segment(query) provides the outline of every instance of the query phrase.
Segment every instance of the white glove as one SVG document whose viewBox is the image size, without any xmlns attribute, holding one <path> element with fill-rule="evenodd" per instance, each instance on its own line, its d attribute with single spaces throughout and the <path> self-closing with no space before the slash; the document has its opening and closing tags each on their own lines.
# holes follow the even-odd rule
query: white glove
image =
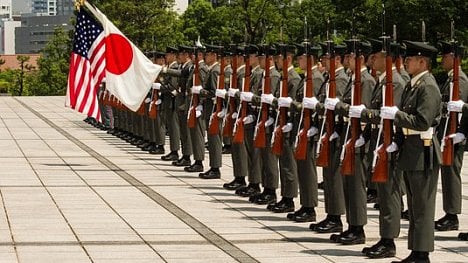
<svg viewBox="0 0 468 263">
<path fill-rule="evenodd" d="M 326 98 L 325 103 L 325 108 L 329 110 L 335 110 L 335 108 L 336 104 L 340 101 L 339 100 L 338 98 Z"/>
<path fill-rule="evenodd" d="M 152 86 L 152 88 L 156 90 L 160 90 L 161 86 L 161 84 L 159 83 L 153 83 Z"/>
<path fill-rule="evenodd" d="M 201 112 L 202 110 L 203 112 L 203 105 L 197 105 L 196 110 Z"/>
<path fill-rule="evenodd" d="M 270 117 L 269 117 L 267 121 L 265 123 L 266 128 L 267 127 L 271 126 L 274 122 L 275 121 L 274 118 Z"/>
<path fill-rule="evenodd" d="M 316 106 L 319 102 L 316 97 L 308 98 L 310 97 L 304 97 L 303 102 L 303 107 L 307 109 L 315 110 L 316 108 Z"/>
<path fill-rule="evenodd" d="M 216 89 L 215 93 L 216 97 L 222 98 L 224 99 L 226 95 L 227 91 L 224 89 Z"/>
<path fill-rule="evenodd" d="M 223 110 L 217 113 L 217 117 L 220 118 L 224 118 L 226 114 L 226 109 L 223 109 Z"/>
<path fill-rule="evenodd" d="M 253 123 L 255 121 L 255 117 L 253 115 L 250 115 L 246 116 L 243 120 L 244 124 L 247 124 L 245 125 Z"/>
<path fill-rule="evenodd" d="M 338 138 L 339 138 L 339 134 L 335 131 L 329 138 L 329 141 L 332 141 Z"/>
<path fill-rule="evenodd" d="M 280 97 L 278 100 L 278 106 L 280 107 L 284 107 L 289 108 L 293 100 L 291 97 Z"/>
<path fill-rule="evenodd" d="M 159 98 L 155 103 L 156 105 L 160 105 L 162 102 L 161 98 L 160 100 Z"/>
<path fill-rule="evenodd" d="M 317 128 L 313 126 L 307 131 L 307 137 L 312 137 L 316 135 L 317 133 L 318 135 L 318 128 Z"/>
<path fill-rule="evenodd" d="M 293 127 L 293 124 L 292 123 L 288 123 L 282 127 L 282 131 L 283 133 L 287 133 L 291 131 Z"/>
<path fill-rule="evenodd" d="M 236 93 L 240 91 L 238 89 L 230 88 L 228 91 L 228 95 L 231 97 L 235 97 Z"/>
<path fill-rule="evenodd" d="M 162 73 L 167 73 L 167 66 L 163 66 L 162 69 Z"/>
<path fill-rule="evenodd" d="M 386 152 L 391 153 L 392 153 L 398 150 L 398 145 L 394 142 L 393 142 L 386 148 Z"/>
<path fill-rule="evenodd" d="M 450 101 L 447 103 L 447 107 L 448 111 L 453 112 L 462 112 L 462 109 L 465 103 L 461 100 L 457 100 L 459 101 Z"/>
<path fill-rule="evenodd" d="M 175 89 L 172 91 L 171 92 L 171 93 L 174 97 L 178 95 L 179 92 Z"/>
<path fill-rule="evenodd" d="M 358 148 L 364 145 L 365 144 L 365 140 L 362 135 L 355 141 L 355 148 Z"/>
<path fill-rule="evenodd" d="M 200 93 L 203 88 L 202 86 L 192 86 L 191 90 L 192 94 L 200 94 Z"/>
<path fill-rule="evenodd" d="M 255 95 L 251 92 L 241 92 L 240 97 L 241 101 L 250 102 L 252 101 L 252 97 Z"/>
<path fill-rule="evenodd" d="M 365 105 L 361 105 L 363 104 L 356 106 L 350 106 L 349 111 L 349 117 L 354 118 L 361 118 L 361 114 L 364 109 L 366 109 Z"/>
<path fill-rule="evenodd" d="M 199 118 L 202 114 L 202 112 L 198 110 L 196 110 L 196 118 Z"/>
<path fill-rule="evenodd" d="M 271 105 L 273 102 L 274 98 L 275 98 L 273 94 L 262 94 L 261 97 L 261 102 L 264 103 Z"/>
<path fill-rule="evenodd" d="M 238 113 L 236 112 L 234 112 L 231 117 L 233 118 L 231 119 L 237 119 Z"/>
<path fill-rule="evenodd" d="M 383 119 L 391 119 L 391 120 L 395 119 L 395 116 L 398 111 L 399 111 L 398 107 L 394 106 L 390 107 L 386 106 L 382 106 L 384 107 L 381 107 L 381 115 Z"/>
<path fill-rule="evenodd" d="M 447 136 L 453 140 L 453 144 L 457 144 L 463 142 L 465 139 L 465 135 L 462 133 L 458 133 L 458 132 L 454 134 L 449 134 L 451 135 Z"/>
<path fill-rule="evenodd" d="M 149 98 L 147 98 L 143 101 L 146 103 L 150 103 L 151 101 L 151 99 Z"/>
</svg>

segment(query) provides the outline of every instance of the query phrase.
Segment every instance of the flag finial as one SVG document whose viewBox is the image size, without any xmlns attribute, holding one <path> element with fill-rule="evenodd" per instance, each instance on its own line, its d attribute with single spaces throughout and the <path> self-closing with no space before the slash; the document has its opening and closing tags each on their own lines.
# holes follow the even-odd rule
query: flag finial
<svg viewBox="0 0 468 263">
<path fill-rule="evenodd" d="M 81 6 L 83 6 L 86 0 L 75 0 L 75 8 L 76 10 L 80 10 Z"/>
</svg>

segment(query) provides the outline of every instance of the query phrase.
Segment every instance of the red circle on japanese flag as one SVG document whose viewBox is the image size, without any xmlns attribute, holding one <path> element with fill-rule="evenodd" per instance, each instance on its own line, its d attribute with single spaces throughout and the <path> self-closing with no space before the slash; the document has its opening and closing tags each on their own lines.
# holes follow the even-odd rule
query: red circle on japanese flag
<svg viewBox="0 0 468 263">
<path fill-rule="evenodd" d="M 106 37 L 106 68 L 109 72 L 114 74 L 119 75 L 123 73 L 128 70 L 128 69 L 132 63 L 133 57 L 133 51 L 132 47 L 130 43 L 126 38 L 119 34 L 111 34 Z"/>
</svg>

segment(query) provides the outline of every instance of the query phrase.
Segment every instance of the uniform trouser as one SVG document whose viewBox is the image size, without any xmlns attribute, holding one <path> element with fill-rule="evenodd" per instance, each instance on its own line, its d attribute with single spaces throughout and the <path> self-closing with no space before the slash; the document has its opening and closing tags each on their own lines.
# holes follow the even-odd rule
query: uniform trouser
<svg viewBox="0 0 468 263">
<path fill-rule="evenodd" d="M 114 116 L 114 112 L 111 106 L 107 105 L 105 105 L 105 110 L 109 119 L 108 127 L 112 129 L 114 128 L 114 123 L 115 121 Z"/>
<path fill-rule="evenodd" d="M 231 139 L 230 137 L 224 137 L 223 140 L 223 145 L 229 145 L 230 146 L 232 144 Z"/>
<path fill-rule="evenodd" d="M 244 125 L 245 133 L 244 142 L 247 154 L 247 161 L 249 169 L 248 178 L 249 183 L 256 184 L 261 183 L 262 177 L 262 165 L 263 167 L 261 156 L 261 149 L 254 147 L 254 135 L 256 123 L 254 121 L 253 123 Z"/>
<path fill-rule="evenodd" d="M 435 201 L 437 190 L 439 168 L 439 164 L 435 163 L 427 175 L 424 171 L 404 171 L 403 173 L 407 191 L 408 207 L 410 222 L 408 236 L 408 249 L 415 251 L 430 252 L 434 250 L 434 227 L 435 205 Z"/>
<path fill-rule="evenodd" d="M 364 169 L 363 160 L 364 154 L 360 151 L 364 151 L 364 147 L 355 148 L 354 163 L 354 175 L 343 175 L 343 189 L 345 200 L 346 213 L 346 217 L 347 221 L 350 226 L 363 226 L 367 224 L 367 201 L 366 186 L 367 178 L 366 173 Z"/>
<path fill-rule="evenodd" d="M 340 153 L 341 149 L 339 139 L 334 139 L 330 144 L 330 152 L 331 156 L 330 158 L 329 167 L 323 169 L 324 192 L 325 202 L 325 210 L 327 214 L 332 215 L 341 215 L 345 213 L 345 205 L 343 187 L 342 176 L 340 172 L 339 166 L 340 162 Z"/>
<path fill-rule="evenodd" d="M 465 145 L 461 144 L 456 144 L 454 147 L 454 160 L 452 166 L 441 166 L 441 178 L 442 184 L 443 204 L 443 208 L 446 213 L 453 214 L 461 214 L 462 198 L 462 192 L 461 179 L 461 169 L 463 164 L 463 160 L 464 150 Z"/>
<path fill-rule="evenodd" d="M 153 142 L 157 145 L 164 145 L 165 143 L 165 129 L 163 119 L 160 117 L 163 115 L 161 111 L 158 111 L 157 114 L 156 119 L 154 119 L 152 123 L 153 125 L 153 131 L 152 142 Z"/>
<path fill-rule="evenodd" d="M 234 177 L 244 177 L 249 174 L 248 173 L 247 151 L 244 143 L 233 143 L 231 147 L 231 155 L 233 167 L 233 171 Z"/>
<path fill-rule="evenodd" d="M 208 135 L 208 144 L 210 167 L 213 168 L 220 168 L 222 165 L 222 141 L 221 130 L 222 123 L 219 123 L 219 130 L 218 134 L 214 135 Z"/>
<path fill-rule="evenodd" d="M 284 137 L 283 142 L 283 149 L 279 158 L 280 174 L 281 189 L 281 193 L 282 197 L 291 198 L 297 197 L 298 193 L 298 185 L 297 164 L 294 155 L 294 148 L 290 140 L 290 133 L 284 133 L 283 136 Z"/>
<path fill-rule="evenodd" d="M 194 128 L 189 128 L 190 137 L 191 139 L 194 158 L 194 160 L 199 161 L 203 161 L 205 156 L 205 138 L 204 136 L 206 128 L 205 129 L 206 124 L 206 120 L 204 119 L 203 115 L 196 119 L 196 123 Z"/>
<path fill-rule="evenodd" d="M 401 171 L 391 162 L 388 165 L 388 179 L 386 183 L 377 183 L 377 192 L 379 200 L 379 231 L 381 238 L 391 239 L 398 238 L 400 231 L 401 209 L 401 181 L 403 181 L 403 176 Z"/>
<path fill-rule="evenodd" d="M 306 160 L 297 160 L 298 178 L 300 198 L 300 202 L 302 206 L 307 207 L 317 207 L 318 203 L 317 172 L 315 162 L 315 152 L 316 142 L 311 137 L 307 144 Z"/>
<path fill-rule="evenodd" d="M 180 148 L 180 139 L 181 141 L 180 134 L 179 123 L 178 119 L 177 108 L 175 105 L 175 98 L 168 97 L 170 98 L 164 98 L 165 101 L 166 99 L 165 106 L 165 125 L 167 129 L 169 137 L 170 146 L 170 150 L 171 152 L 175 152 L 179 150 Z"/>
<path fill-rule="evenodd" d="M 262 183 L 264 188 L 273 189 L 277 189 L 279 184 L 279 173 L 278 160 L 278 156 L 272 153 L 271 143 L 272 133 L 267 131 L 266 136 L 266 147 L 261 149 L 260 150 L 260 154 L 262 162 Z"/>
<path fill-rule="evenodd" d="M 371 137 L 370 142 L 365 146 L 367 147 L 363 163 L 364 167 L 364 170 L 366 174 L 366 180 L 367 188 L 370 190 L 376 190 L 377 188 L 377 184 L 373 182 L 372 181 L 372 174 L 373 176 L 372 168 L 373 170 L 372 164 L 374 156 L 374 152 L 376 148 L 376 143 L 377 143 L 376 139 L 378 135 L 378 129 L 372 129 L 371 133 Z"/>
</svg>

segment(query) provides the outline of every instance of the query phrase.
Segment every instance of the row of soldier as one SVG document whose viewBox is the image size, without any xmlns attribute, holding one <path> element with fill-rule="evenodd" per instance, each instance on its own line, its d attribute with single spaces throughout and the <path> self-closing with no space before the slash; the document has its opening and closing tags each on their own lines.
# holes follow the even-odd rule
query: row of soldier
<svg viewBox="0 0 468 263">
<path fill-rule="evenodd" d="M 461 112 L 468 97 L 468 79 L 456 63 L 463 52 L 463 47 L 454 42 L 441 42 L 442 66 L 447 72 L 448 80 L 439 87 L 430 72 L 432 60 L 439 51 L 426 43 L 406 41 L 401 45 L 384 38 L 376 40 L 363 41 L 352 39 L 341 45 L 328 41 L 316 47 L 307 42 L 294 45 L 243 45 L 167 48 L 166 52 L 152 52 L 147 55 L 163 68 L 148 97 L 136 113 L 130 112 L 110 94 L 103 89 L 100 96 L 104 119 L 112 127 L 108 132 L 124 139 L 154 154 L 164 154 L 165 135 L 169 136 L 170 152 L 161 158 L 183 168 L 187 172 L 198 172 L 201 179 L 216 179 L 221 177 L 222 153 L 229 151 L 232 157 L 234 179 L 222 186 L 253 203 L 267 205 L 267 209 L 277 213 L 288 213 L 286 218 L 299 222 L 316 222 L 315 208 L 318 204 L 317 166 L 322 167 L 326 219 L 310 225 L 310 229 L 318 233 L 333 233 L 330 241 L 348 245 L 365 243 L 364 227 L 367 223 L 368 190 L 377 191 L 381 240 L 374 245 L 363 249 L 362 253 L 371 258 L 393 257 L 396 253 L 394 239 L 399 236 L 402 205 L 402 195 L 406 194 L 410 221 L 408 243 L 411 254 L 401 262 L 429 262 L 429 254 L 434 248 L 434 228 L 440 231 L 459 230 L 457 214 L 461 214 L 461 169 L 467 128 L 449 116 L 453 112 Z M 444 217 L 434 223 L 436 194 L 439 170 L 442 176 Z M 453 163 L 441 165 L 441 142 L 453 143 Z M 209 169 L 204 172 L 205 146 L 209 149 Z M 294 200 L 300 193 L 301 208 L 295 211 Z M 447 132 L 447 124 L 453 122 L 457 127 L 456 132 Z M 457 83 L 458 97 L 452 96 L 453 83 Z M 346 216 L 347 230 L 343 231 L 342 215 Z M 461 233 L 459 238 L 467 240 L 467 234 Z M 281 199 L 276 199 L 279 186 Z"/>
</svg>

